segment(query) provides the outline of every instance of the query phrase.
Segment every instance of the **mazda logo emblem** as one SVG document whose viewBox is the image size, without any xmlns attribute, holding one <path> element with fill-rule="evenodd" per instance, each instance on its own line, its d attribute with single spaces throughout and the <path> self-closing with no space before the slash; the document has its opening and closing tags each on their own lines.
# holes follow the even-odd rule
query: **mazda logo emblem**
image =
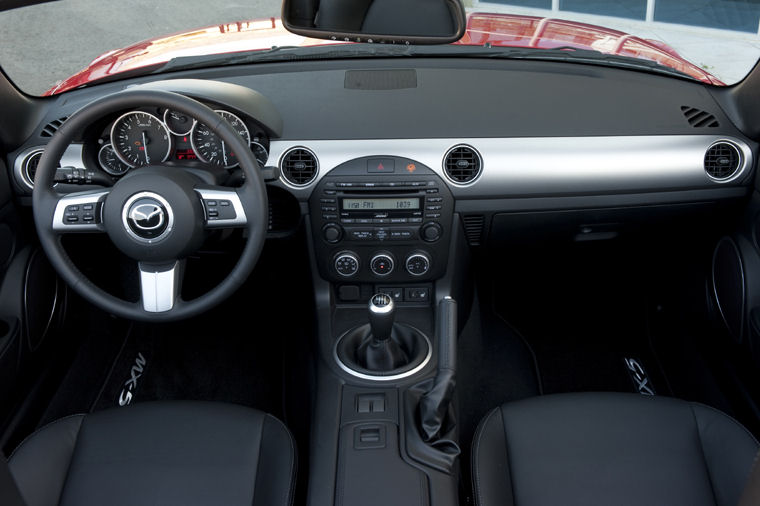
<svg viewBox="0 0 760 506">
<path fill-rule="evenodd" d="M 165 214 L 163 209 L 158 203 L 145 203 L 135 206 L 133 206 L 129 213 L 129 219 L 134 221 L 136 227 L 142 230 L 149 231 L 155 230 L 161 227 L 165 221 Z"/>
<path fill-rule="evenodd" d="M 134 238 L 142 242 L 152 243 L 165 237 L 171 231 L 173 219 L 171 209 L 167 201 L 162 197 L 151 192 L 142 192 L 131 197 L 125 204 L 123 210 L 123 221 L 128 233 Z"/>
</svg>

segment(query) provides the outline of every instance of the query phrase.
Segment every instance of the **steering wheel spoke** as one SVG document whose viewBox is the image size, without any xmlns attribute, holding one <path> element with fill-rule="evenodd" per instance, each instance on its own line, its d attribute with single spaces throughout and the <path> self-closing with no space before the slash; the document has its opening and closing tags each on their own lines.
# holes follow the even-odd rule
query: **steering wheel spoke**
<svg viewBox="0 0 760 506">
<path fill-rule="evenodd" d="M 102 211 L 103 203 L 110 190 L 100 189 L 96 190 L 67 194 L 60 197 L 55 204 L 55 208 L 52 225 L 53 232 L 61 233 L 82 233 L 105 232 L 102 217 Z"/>
<path fill-rule="evenodd" d="M 237 189 L 217 186 L 213 187 L 197 188 L 195 190 L 202 202 L 205 215 L 205 226 L 208 229 L 225 228 L 234 228 L 245 227 L 248 221 L 243 202 Z"/>
<path fill-rule="evenodd" d="M 173 262 L 161 263 L 139 262 L 141 297 L 141 304 L 144 311 L 151 313 L 161 313 L 173 309 L 179 297 L 181 291 L 182 281 L 184 274 L 184 261 L 174 261 Z"/>
</svg>

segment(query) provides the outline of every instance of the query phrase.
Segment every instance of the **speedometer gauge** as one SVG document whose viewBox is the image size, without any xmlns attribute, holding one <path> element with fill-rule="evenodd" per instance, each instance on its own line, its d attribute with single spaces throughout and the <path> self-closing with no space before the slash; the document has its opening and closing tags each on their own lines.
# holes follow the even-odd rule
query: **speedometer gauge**
<svg viewBox="0 0 760 506">
<path fill-rule="evenodd" d="M 102 169 L 109 174 L 113 176 L 122 176 L 131 168 L 119 159 L 114 150 L 111 144 L 106 143 L 101 147 L 98 153 L 98 161 Z"/>
<path fill-rule="evenodd" d="M 119 159 L 131 167 L 137 167 L 165 161 L 169 156 L 171 149 L 171 143 L 169 131 L 159 118 L 149 113 L 137 111 L 133 111 L 123 115 L 115 121 L 111 130 L 111 141 L 115 152 Z"/>
<path fill-rule="evenodd" d="M 191 141 L 192 147 L 200 160 L 204 162 L 228 168 L 234 167 L 238 165 L 237 157 L 220 137 L 215 134 L 209 127 L 201 123 L 197 123 L 195 126 L 191 135 Z M 221 110 L 216 111 L 231 126 L 243 140 L 246 145 L 250 145 L 250 135 L 247 127 L 243 121 L 235 115 L 229 112 Z"/>
</svg>

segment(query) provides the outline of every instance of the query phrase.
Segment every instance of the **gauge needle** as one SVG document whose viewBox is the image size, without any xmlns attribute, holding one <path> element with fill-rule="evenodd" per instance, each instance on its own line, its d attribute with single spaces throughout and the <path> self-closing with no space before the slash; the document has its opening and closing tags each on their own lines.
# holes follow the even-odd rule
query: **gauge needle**
<svg viewBox="0 0 760 506">
<path fill-rule="evenodd" d="M 143 131 L 142 134 L 144 153 L 146 161 L 146 164 L 150 164 L 150 160 L 148 152 L 147 143 L 147 139 L 145 131 Z"/>
<path fill-rule="evenodd" d="M 221 143 L 222 143 L 223 162 L 225 167 L 228 165 L 227 155 L 226 150 L 226 146 L 224 141 L 222 139 Z"/>
</svg>

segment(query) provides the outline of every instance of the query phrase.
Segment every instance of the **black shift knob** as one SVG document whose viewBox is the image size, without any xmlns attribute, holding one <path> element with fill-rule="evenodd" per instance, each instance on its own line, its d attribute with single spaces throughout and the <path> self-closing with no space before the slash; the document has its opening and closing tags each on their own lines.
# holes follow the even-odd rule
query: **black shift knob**
<svg viewBox="0 0 760 506">
<path fill-rule="evenodd" d="M 383 293 L 378 293 L 371 298 L 368 305 L 369 313 L 369 320 L 372 336 L 375 341 L 386 341 L 390 339 L 394 321 L 394 304 L 391 296 Z"/>
</svg>

